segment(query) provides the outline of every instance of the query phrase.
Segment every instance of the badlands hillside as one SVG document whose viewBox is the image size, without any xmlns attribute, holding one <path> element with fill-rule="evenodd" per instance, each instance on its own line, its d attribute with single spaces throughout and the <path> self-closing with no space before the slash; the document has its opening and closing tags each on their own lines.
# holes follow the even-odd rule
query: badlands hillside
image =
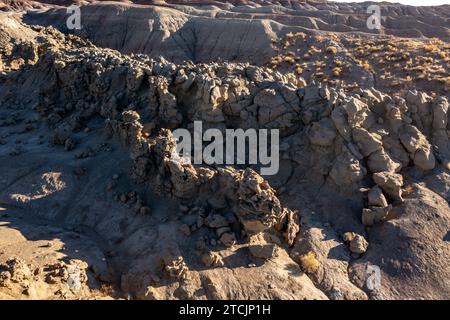
<svg viewBox="0 0 450 320">
<path fill-rule="evenodd" d="M 320 1 L 25 1 L 0 0 L 0 265 L 0 299 L 450 299 L 450 126 L 449 122 L 450 76 L 450 6 L 418 7 L 381 3 L 382 29 L 369 30 L 366 24 L 368 3 L 339 3 Z M 256 165 L 218 166 L 180 161 L 173 132 L 177 128 L 193 129 L 193 121 L 202 121 L 205 128 L 280 129 L 280 171 L 275 175 L 261 176 Z M 67 4 L 81 5 L 81 30 L 67 29 Z"/>
</svg>

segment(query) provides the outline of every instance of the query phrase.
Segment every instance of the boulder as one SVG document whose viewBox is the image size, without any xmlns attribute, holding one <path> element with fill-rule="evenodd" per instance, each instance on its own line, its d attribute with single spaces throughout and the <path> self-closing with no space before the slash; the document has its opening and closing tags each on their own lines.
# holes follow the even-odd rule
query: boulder
<svg viewBox="0 0 450 320">
<path fill-rule="evenodd" d="M 401 188 L 403 185 L 403 178 L 401 174 L 394 173 L 390 172 L 379 172 L 373 174 L 373 179 L 376 184 L 389 196 L 395 200 L 403 201 Z"/>
<path fill-rule="evenodd" d="M 388 204 L 386 199 L 380 187 L 378 186 L 374 186 L 369 190 L 368 195 L 368 202 L 369 206 L 386 207 Z"/>
</svg>

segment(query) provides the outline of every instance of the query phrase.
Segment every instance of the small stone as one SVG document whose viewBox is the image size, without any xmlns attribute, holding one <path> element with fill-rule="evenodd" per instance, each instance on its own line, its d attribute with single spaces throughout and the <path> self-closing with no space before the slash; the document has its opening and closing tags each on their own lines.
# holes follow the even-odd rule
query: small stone
<svg viewBox="0 0 450 320">
<path fill-rule="evenodd" d="M 40 275 L 43 271 L 44 270 L 40 267 L 38 267 L 33 271 L 33 275 L 36 276 Z"/>
<path fill-rule="evenodd" d="M 386 207 L 388 204 L 386 199 L 380 187 L 378 186 L 373 186 L 375 187 L 371 188 L 368 194 L 368 202 L 369 206 Z"/>
<path fill-rule="evenodd" d="M 56 284 L 57 282 L 57 277 L 56 277 L 52 274 L 48 274 L 45 278 L 45 282 L 47 282 L 49 284 Z"/>
<path fill-rule="evenodd" d="M 345 242 L 349 242 L 354 238 L 355 234 L 354 232 L 347 232 L 343 234 L 343 241 Z"/>
<path fill-rule="evenodd" d="M 226 233 L 224 232 L 229 232 L 231 229 L 228 227 L 223 227 L 216 229 L 216 233 L 217 237 L 219 237 L 220 238 L 222 234 Z"/>
<path fill-rule="evenodd" d="M 42 246 L 45 247 L 49 248 L 53 247 L 53 242 L 49 241 L 47 243 Z"/>
<path fill-rule="evenodd" d="M 203 255 L 201 259 L 203 263 L 206 267 L 223 267 L 224 265 L 224 263 L 222 257 L 217 253 L 213 252 L 209 252 L 209 253 Z"/>
<path fill-rule="evenodd" d="M 138 121 L 140 120 L 140 116 L 136 111 L 130 110 L 122 113 L 122 116 L 124 121 L 129 123 L 133 122 Z"/>
<path fill-rule="evenodd" d="M 203 225 L 204 223 L 204 220 L 200 215 L 197 219 L 196 225 L 199 230 Z"/>
<path fill-rule="evenodd" d="M 76 144 L 75 142 L 72 138 L 68 138 L 65 142 L 64 147 L 65 151 L 70 151 L 74 149 Z"/>
<path fill-rule="evenodd" d="M 376 184 L 381 187 L 381 188 L 386 194 L 394 199 L 399 201 L 403 201 L 401 188 L 403 185 L 403 178 L 401 174 L 394 173 L 388 172 L 379 172 L 373 174 L 373 179 Z"/>
<path fill-rule="evenodd" d="M 189 207 L 184 205 L 180 205 L 179 208 L 180 211 L 184 213 L 188 211 L 189 209 Z"/>
<path fill-rule="evenodd" d="M 236 239 L 234 233 L 231 233 L 227 232 L 221 235 L 220 240 L 224 246 L 225 245 L 226 247 L 230 247 L 232 246 L 236 243 Z"/>
<path fill-rule="evenodd" d="M 344 241 L 348 243 L 350 251 L 354 254 L 360 255 L 366 252 L 368 248 L 369 245 L 365 238 L 362 236 L 353 232 L 348 232 L 343 235 L 343 237 Z"/>
<path fill-rule="evenodd" d="M 211 228 L 220 228 L 225 227 L 229 225 L 229 223 L 226 218 L 218 214 L 214 214 L 209 216 L 208 215 L 206 222 L 207 226 Z"/>
<path fill-rule="evenodd" d="M 363 209 L 362 216 L 362 221 L 363 225 L 367 226 L 371 226 L 375 224 L 376 223 L 382 222 L 388 215 L 391 209 L 392 209 L 392 205 L 389 205 L 385 207 L 371 207 Z"/>
<path fill-rule="evenodd" d="M 249 242 L 249 247 L 248 247 L 251 254 L 255 257 L 263 259 L 270 259 L 275 256 L 276 256 L 278 248 L 276 244 L 270 243 L 267 242 L 264 236 L 265 235 L 261 233 L 251 236 Z"/>
<path fill-rule="evenodd" d="M 164 297 L 158 290 L 158 289 L 152 286 L 148 286 L 145 291 L 145 299 L 150 300 L 160 300 L 164 299 Z"/>
<path fill-rule="evenodd" d="M 189 236 L 191 234 L 191 230 L 189 226 L 186 224 L 184 224 L 180 226 L 179 231 L 185 235 L 185 236 Z"/>
<path fill-rule="evenodd" d="M 142 206 L 139 211 L 139 212 L 141 215 L 145 215 L 150 214 L 151 210 L 150 208 L 146 206 Z"/>
</svg>

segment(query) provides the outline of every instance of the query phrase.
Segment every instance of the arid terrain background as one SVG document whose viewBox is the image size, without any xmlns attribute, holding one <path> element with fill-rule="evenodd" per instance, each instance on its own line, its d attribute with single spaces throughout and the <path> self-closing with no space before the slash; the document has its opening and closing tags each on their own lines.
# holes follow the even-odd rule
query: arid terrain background
<svg viewBox="0 0 450 320">
<path fill-rule="evenodd" d="M 154 0 L 150 1 L 50 1 L 0 0 L 0 299 L 450 299 L 450 137 L 449 112 L 450 84 L 450 6 L 418 7 L 381 3 L 381 29 L 369 30 L 367 8 L 371 3 L 343 3 L 293 0 L 227 1 Z M 202 121 L 207 128 L 280 129 L 280 169 L 277 175 L 261 177 L 256 166 L 194 165 L 178 161 L 173 130 L 180 128 L 192 129 L 193 121 Z M 81 30 L 69 30 L 67 7 L 73 3 L 81 7 Z"/>
</svg>

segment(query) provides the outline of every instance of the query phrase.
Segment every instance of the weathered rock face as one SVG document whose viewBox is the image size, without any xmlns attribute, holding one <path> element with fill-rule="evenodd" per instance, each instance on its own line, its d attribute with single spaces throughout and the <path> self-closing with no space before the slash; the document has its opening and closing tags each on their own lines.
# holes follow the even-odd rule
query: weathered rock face
<svg viewBox="0 0 450 320">
<path fill-rule="evenodd" d="M 32 9 L 42 9 L 48 7 L 43 4 L 42 4 L 37 1 L 21 0 L 1 0 L 0 3 L 0 11 L 20 11 Z"/>
<path fill-rule="evenodd" d="M 61 262 L 54 264 L 49 264 L 42 268 L 31 265 L 18 258 L 12 258 L 0 265 L 0 291 L 4 291 L 6 294 L 1 296 L 16 299 L 24 296 L 33 299 L 45 299 L 51 296 L 46 290 L 42 290 L 43 287 L 48 286 L 54 290 L 58 290 L 62 298 L 72 299 L 77 296 L 88 295 L 89 289 L 87 285 L 87 277 L 86 270 L 88 266 L 85 262 L 75 259 L 71 260 L 67 263 Z"/>
<path fill-rule="evenodd" d="M 433 249 L 410 241 L 418 230 L 408 227 L 402 208 L 411 202 L 411 183 L 424 181 L 438 170 L 448 171 L 450 160 L 448 133 L 448 102 L 446 98 L 413 91 L 401 96 L 386 95 L 373 88 L 346 91 L 321 84 L 305 84 L 302 78 L 247 63 L 174 64 L 163 58 L 153 58 L 143 55 L 127 56 L 111 49 L 100 49 L 75 36 L 66 36 L 52 28 L 33 27 L 33 39 L 15 44 L 19 56 L 28 57 L 0 78 L 1 99 L 0 110 L 11 113 L 7 118 L 2 115 L 0 130 L 8 130 L 33 114 L 37 119 L 27 118 L 25 125 L 40 124 L 39 130 L 49 136 L 51 150 L 64 147 L 67 151 L 59 164 L 63 168 L 70 154 L 70 180 L 66 183 L 50 181 L 37 193 L 15 192 L 17 185 L 12 177 L 1 200 L 9 204 L 28 203 L 33 214 L 50 219 L 65 217 L 71 224 L 87 226 L 113 246 L 111 262 L 120 278 L 119 293 L 142 299 L 176 298 L 304 298 L 361 299 L 378 297 L 365 287 L 362 268 L 349 276 L 350 269 L 368 257 L 385 267 L 382 257 L 383 227 L 394 235 L 397 224 L 406 233 L 400 237 L 407 247 L 414 246 L 413 257 L 399 255 L 398 261 L 419 260 L 417 273 L 423 280 L 434 277 L 423 261 Z M 278 175 L 263 177 L 250 166 L 238 167 L 195 164 L 177 153 L 173 129 L 190 127 L 195 120 L 202 120 L 205 128 L 280 129 L 280 157 L 283 162 Z M 442 243 L 442 234 L 450 223 L 441 218 L 439 231 L 431 230 L 426 239 L 440 242 L 443 259 L 449 256 Z M 131 180 L 116 175 L 105 183 L 106 171 L 122 168 L 131 161 Z M 75 201 L 81 199 L 76 212 L 57 211 L 55 201 Z M 5 163 L 22 152 L 6 142 L 0 158 Z M 412 290 L 406 289 L 397 295 L 383 287 L 382 297 L 410 297 Z M 231 272 L 246 285 L 241 296 L 232 292 L 238 286 L 231 278 Z M 260 275 L 248 280 L 254 264 L 261 262 Z M 106 133 L 115 150 L 99 141 L 101 133 Z M 99 174 L 87 173 L 84 167 L 95 164 L 101 169 Z M 38 127 L 27 126 L 13 134 L 29 134 Z M 293 265 L 300 276 L 284 281 Z M 273 278 L 275 291 L 263 284 L 265 277 Z M 118 203 L 105 215 L 104 208 L 113 198 Z M 319 214 L 297 201 L 313 202 Z M 420 207 L 431 217 L 432 206 Z M 447 295 L 449 286 L 444 282 L 441 295 Z M 445 264 L 435 263 L 445 275 Z M 98 187 L 99 181 L 106 184 L 106 191 Z M 395 286 L 401 285 L 394 277 L 390 281 Z M 126 190 L 132 185 L 142 192 Z M 35 156 L 35 149 L 23 149 Z M 31 174 L 17 170 L 17 176 Z M 231 268 L 245 264 L 250 268 Z"/>
<path fill-rule="evenodd" d="M 300 262 L 304 269 L 313 280 L 317 283 L 318 287 L 327 292 L 331 299 L 336 300 L 342 300 L 346 299 L 355 300 L 363 300 L 367 299 L 367 295 L 350 281 L 347 276 L 347 271 L 350 265 L 350 255 L 337 240 L 330 238 L 325 239 L 324 233 L 318 228 L 311 228 L 303 234 L 303 239 L 297 242 L 293 250 L 294 259 Z M 315 268 L 313 261 L 317 261 Z"/>
<path fill-rule="evenodd" d="M 266 181 L 257 174 L 248 168 L 242 173 L 238 179 L 238 188 L 237 192 L 238 202 L 238 216 L 242 222 L 247 233 L 258 233 L 275 225 L 275 224 L 280 217 L 282 212 L 282 208 L 280 203 L 273 190 Z"/>
<path fill-rule="evenodd" d="M 142 10 L 130 4 L 118 4 L 113 9 L 98 2 L 86 9 L 86 22 L 89 27 L 89 36 L 114 49 L 141 49 L 145 53 L 155 50 L 148 46 L 149 39 L 142 44 L 141 38 L 134 40 L 128 38 L 124 44 L 112 39 L 108 40 L 104 32 L 108 28 L 111 33 L 111 25 L 115 20 L 109 19 L 107 13 L 100 10 L 110 10 L 119 13 L 119 19 L 133 19 L 133 23 L 127 30 L 115 29 L 123 35 L 127 35 L 134 31 L 138 31 L 136 36 L 144 38 L 144 32 L 150 32 L 150 38 L 158 38 L 157 31 L 163 30 L 166 49 L 172 48 L 190 55 L 201 55 L 203 50 L 212 49 L 212 54 L 218 54 L 220 50 L 232 53 L 257 55 L 256 47 L 261 44 L 258 39 L 264 39 L 278 31 L 270 26 L 271 21 L 276 22 L 282 27 L 290 26 L 290 32 L 295 27 L 301 31 L 308 29 L 315 30 L 347 32 L 355 31 L 378 32 L 366 29 L 367 9 L 363 4 L 300 2 L 281 2 L 265 1 L 250 1 L 244 6 L 242 2 L 224 1 L 200 1 L 196 2 L 186 1 L 169 1 L 159 3 L 154 1 L 130 1 L 135 3 L 153 5 Z M 423 10 L 395 4 L 383 4 L 381 13 L 391 22 L 382 29 L 387 34 L 408 37 L 440 37 L 449 38 L 449 28 L 444 22 L 449 11 L 448 6 Z M 248 52 L 235 52 L 234 43 L 241 35 L 252 42 L 254 49 Z M 201 43 L 204 38 L 219 35 L 224 39 L 214 46 L 196 47 L 194 41 Z M 105 23 L 102 28 L 93 28 L 96 14 L 101 14 L 101 18 Z M 38 2 L 67 5 L 76 1 L 55 1 L 43 0 Z M 221 30 L 233 30 L 232 35 L 220 34 Z M 159 25 L 145 24 L 145 20 L 158 21 Z M 179 40 L 187 40 L 181 45 L 174 45 Z M 248 31 L 238 31 L 245 25 Z M 226 38 L 231 46 L 225 46 Z M 210 23 L 213 18 L 217 23 Z M 173 23 L 168 23 L 171 17 Z"/>
<path fill-rule="evenodd" d="M 401 296 L 410 296 L 417 295 L 427 299 L 437 299 L 448 296 L 447 277 L 440 281 L 442 275 L 449 273 L 448 262 L 438 257 L 448 256 L 448 244 L 448 229 L 449 211 L 447 201 L 429 189 L 414 184 L 403 204 L 395 208 L 394 214 L 397 218 L 386 222 L 382 225 L 375 227 L 370 235 L 370 244 L 366 254 L 352 268 L 350 279 L 361 286 L 366 288 L 372 298 L 379 299 L 396 299 Z M 367 286 L 367 269 L 369 265 L 380 268 L 381 286 Z M 405 256 L 398 256 L 398 252 L 402 251 L 401 247 L 407 247 L 409 253 Z M 436 219 L 430 219 L 430 215 L 436 215 Z M 372 242 L 371 239 L 379 239 L 380 242 Z M 397 285 L 397 281 L 403 283 L 402 287 Z M 423 273 L 424 268 L 431 271 Z M 431 287 L 440 289 L 436 291 Z M 422 255 L 427 251 L 427 256 Z M 390 232 L 393 228 L 396 232 Z"/>
</svg>

